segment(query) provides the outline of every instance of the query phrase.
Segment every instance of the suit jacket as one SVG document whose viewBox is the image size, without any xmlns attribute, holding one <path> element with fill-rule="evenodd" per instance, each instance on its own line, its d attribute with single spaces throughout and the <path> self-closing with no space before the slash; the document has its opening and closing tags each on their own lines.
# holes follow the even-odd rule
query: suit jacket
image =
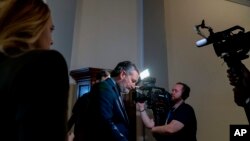
<svg viewBox="0 0 250 141">
<path fill-rule="evenodd" d="M 76 141 L 80 141 L 84 140 L 84 136 L 86 131 L 84 130 L 88 130 L 85 125 L 87 121 L 86 116 L 87 111 L 88 113 L 89 101 L 89 94 L 91 93 L 87 93 L 78 98 L 74 105 L 72 110 L 72 114 L 68 121 L 68 131 L 70 131 L 74 124 L 74 136 L 75 134 L 74 140 Z"/>
<path fill-rule="evenodd" d="M 67 107 L 67 102 L 69 86 L 68 69 L 65 61 L 63 57 L 59 52 L 51 50 L 34 50 L 26 53 L 18 57 L 13 58 L 5 56 L 0 53 L 0 108 L 1 116 L 0 125 L 3 130 L 0 134 L 2 138 L 7 138 L 7 140 L 16 141 L 65 141 L 66 133 Z"/>
<path fill-rule="evenodd" d="M 127 141 L 128 139 L 128 133 L 129 123 L 126 111 L 122 101 L 119 89 L 117 85 L 113 80 L 112 78 L 108 78 L 108 79 L 95 85 L 92 89 L 90 95 L 90 110 L 88 113 L 90 118 L 89 119 L 87 124 L 89 124 L 87 132 L 87 135 L 93 134 L 96 136 L 88 136 L 89 140 L 95 141 L 99 140 L 118 141 Z"/>
</svg>

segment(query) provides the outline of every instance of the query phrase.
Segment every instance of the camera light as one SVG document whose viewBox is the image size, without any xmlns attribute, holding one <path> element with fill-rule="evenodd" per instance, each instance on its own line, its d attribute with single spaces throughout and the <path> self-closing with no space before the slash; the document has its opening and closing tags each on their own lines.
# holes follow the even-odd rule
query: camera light
<svg viewBox="0 0 250 141">
<path fill-rule="evenodd" d="M 150 76 L 149 70 L 147 69 L 146 69 L 140 73 L 140 77 L 142 81 L 143 79 Z"/>
</svg>

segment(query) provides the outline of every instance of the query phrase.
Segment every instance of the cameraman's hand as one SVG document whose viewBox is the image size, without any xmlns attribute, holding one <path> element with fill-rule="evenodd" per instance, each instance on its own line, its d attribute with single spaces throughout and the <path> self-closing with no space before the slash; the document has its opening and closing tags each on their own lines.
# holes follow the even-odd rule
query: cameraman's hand
<svg viewBox="0 0 250 141">
<path fill-rule="evenodd" d="M 138 102 L 136 103 L 137 107 L 138 105 L 139 111 L 141 111 L 145 110 L 145 103 L 143 102 L 144 103 Z"/>
<path fill-rule="evenodd" d="M 227 78 L 228 76 L 230 83 L 230 85 L 235 86 L 239 85 L 245 87 L 249 87 L 250 85 L 250 71 L 246 68 L 244 64 L 242 64 L 241 63 L 240 68 L 236 68 L 240 70 L 239 71 L 238 74 L 232 71 L 232 69 L 228 69 L 227 72 L 228 74 Z"/>
<path fill-rule="evenodd" d="M 234 91 L 234 99 L 235 103 L 239 106 L 244 106 L 246 103 L 246 99 L 250 97 L 250 73 L 248 69 L 247 69 L 243 63 L 242 65 L 241 63 L 240 68 L 236 68 L 240 70 L 238 74 L 234 73 L 231 69 L 227 70 L 228 76 L 230 83 L 230 85 L 234 86 L 233 93 Z"/>
</svg>

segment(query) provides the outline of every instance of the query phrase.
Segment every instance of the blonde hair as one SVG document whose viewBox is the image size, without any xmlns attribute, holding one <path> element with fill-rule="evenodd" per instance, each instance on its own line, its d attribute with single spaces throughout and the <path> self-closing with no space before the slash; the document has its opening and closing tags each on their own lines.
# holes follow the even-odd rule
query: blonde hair
<svg viewBox="0 0 250 141">
<path fill-rule="evenodd" d="M 43 0 L 0 0 L 0 52 L 10 56 L 15 55 L 21 54 L 27 51 L 31 50 L 36 49 L 33 45 L 38 39 L 44 29 L 46 24 L 50 17 L 50 10 L 47 4 L 44 3 Z"/>
</svg>

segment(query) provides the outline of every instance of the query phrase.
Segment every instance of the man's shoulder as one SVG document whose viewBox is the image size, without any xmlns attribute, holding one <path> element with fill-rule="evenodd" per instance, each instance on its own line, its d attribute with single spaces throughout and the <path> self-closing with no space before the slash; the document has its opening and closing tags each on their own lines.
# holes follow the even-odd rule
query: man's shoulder
<svg viewBox="0 0 250 141">
<path fill-rule="evenodd" d="M 90 97 L 95 96 L 112 96 L 111 93 L 115 93 L 115 85 L 109 77 L 108 79 L 101 82 L 99 82 L 93 85 L 91 89 L 90 95 L 93 95 Z M 105 94 L 110 93 L 107 95 Z M 99 94 L 102 93 L 101 95 Z"/>
<path fill-rule="evenodd" d="M 110 87 L 115 86 L 115 84 L 112 79 L 113 78 L 109 78 L 101 82 L 97 83 L 96 83 L 94 87 L 104 87 L 109 88 L 107 87 L 112 88 Z"/>
<path fill-rule="evenodd" d="M 179 109 L 187 110 L 190 111 L 194 111 L 193 107 L 189 104 L 185 102 L 186 103 L 182 103 L 179 107 Z"/>
</svg>

